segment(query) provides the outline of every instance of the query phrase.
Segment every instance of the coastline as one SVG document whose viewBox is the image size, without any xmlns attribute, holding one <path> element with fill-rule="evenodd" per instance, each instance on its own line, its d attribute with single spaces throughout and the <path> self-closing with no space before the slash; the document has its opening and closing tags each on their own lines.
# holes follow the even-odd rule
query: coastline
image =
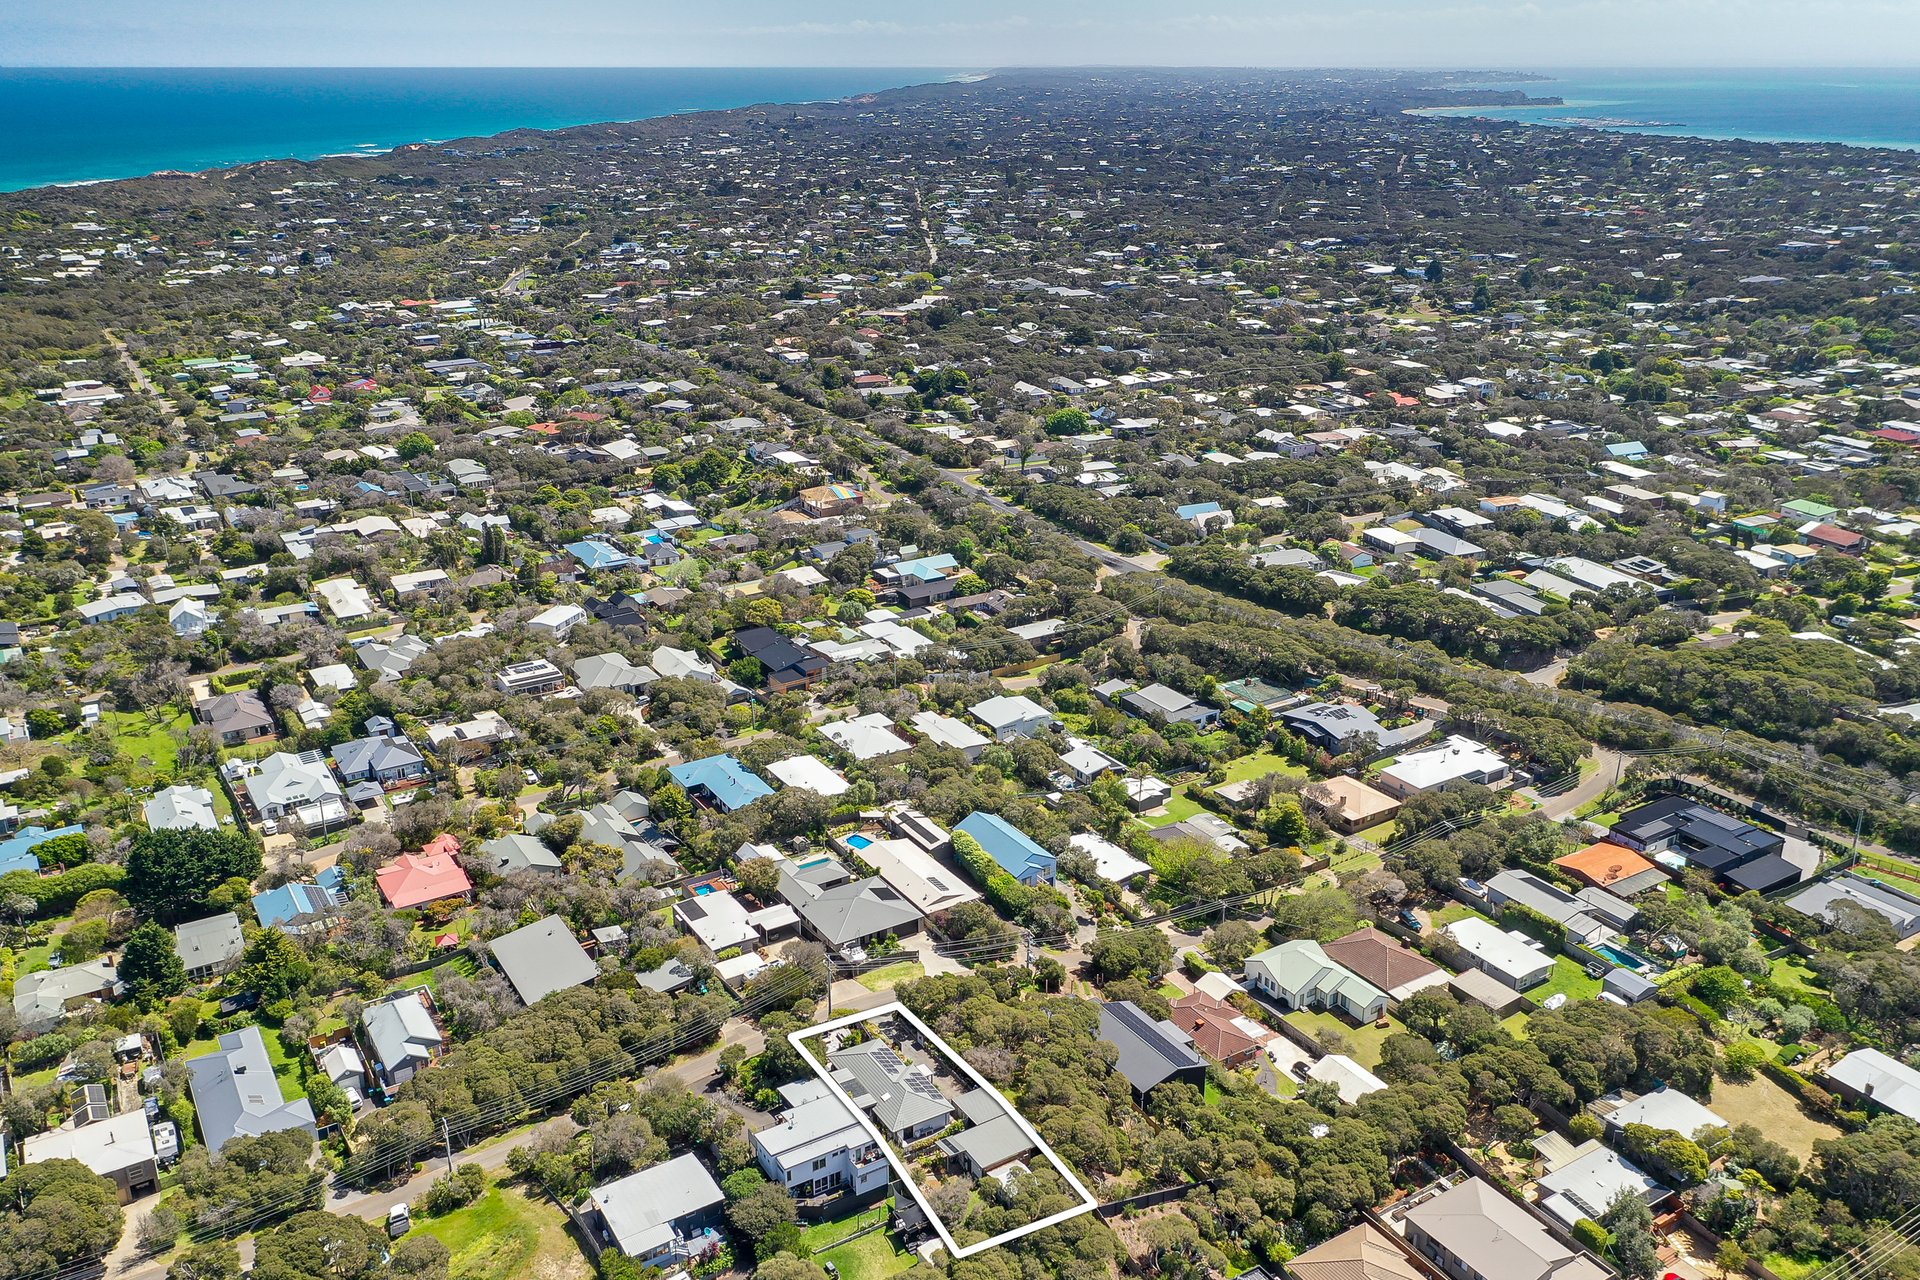
<svg viewBox="0 0 1920 1280">
<path fill-rule="evenodd" d="M 216 173 L 257 164 L 331 162 L 521 133 L 624 124 L 713 111 L 844 102 L 883 92 L 990 78 L 996 72 L 945 68 L 606 68 L 588 85 L 548 68 L 511 69 L 504 74 L 464 68 L 407 69 L 239 68 L 216 70 L 216 83 L 169 68 L 0 68 L 0 116 L 11 106 L 19 129 L 0 157 L 0 195 Z M 115 100 L 93 107 L 91 119 L 69 122 L 65 108 L 74 100 L 102 93 Z M 332 84 L 343 76 L 375 89 L 373 94 L 334 93 Z M 113 141 L 92 155 L 87 144 L 104 137 Z M 355 105 L 343 111 L 332 105 L 343 97 Z"/>
</svg>

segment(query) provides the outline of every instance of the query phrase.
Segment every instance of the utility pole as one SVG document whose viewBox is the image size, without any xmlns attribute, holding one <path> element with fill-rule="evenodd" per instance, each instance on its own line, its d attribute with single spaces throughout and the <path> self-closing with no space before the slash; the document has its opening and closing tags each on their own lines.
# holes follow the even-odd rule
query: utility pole
<svg viewBox="0 0 1920 1280">
<path fill-rule="evenodd" d="M 443 1115 L 441 1122 L 448 1175 L 451 1180 L 454 1172 L 450 1134 L 450 1128 L 447 1120 Z"/>
</svg>

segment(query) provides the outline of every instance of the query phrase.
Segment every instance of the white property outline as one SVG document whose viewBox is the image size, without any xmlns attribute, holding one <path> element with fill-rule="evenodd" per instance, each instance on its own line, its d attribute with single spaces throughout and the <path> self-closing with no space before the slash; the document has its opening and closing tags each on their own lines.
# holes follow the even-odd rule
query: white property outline
<svg viewBox="0 0 1920 1280">
<path fill-rule="evenodd" d="M 789 1033 L 789 1042 L 873 1139 L 934 1228 L 953 1259 L 964 1258 L 1014 1240 L 1095 1209 L 1099 1203 L 1021 1113 L 971 1066 L 964 1058 L 898 1000 L 875 1008 L 859 1011 Z M 1081 1198 L 1081 1204 L 972 1245 L 959 1246 L 938 1214 L 932 1210 L 905 1161 L 891 1141 L 806 1047 L 804 1041 L 849 1026 L 890 1016 L 898 1015 L 957 1065 L 975 1085 L 995 1099 Z"/>
</svg>

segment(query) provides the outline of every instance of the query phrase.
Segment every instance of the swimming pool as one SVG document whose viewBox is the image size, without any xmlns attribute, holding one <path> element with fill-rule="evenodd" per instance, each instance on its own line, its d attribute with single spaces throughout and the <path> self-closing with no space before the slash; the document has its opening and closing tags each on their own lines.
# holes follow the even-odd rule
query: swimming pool
<svg viewBox="0 0 1920 1280">
<path fill-rule="evenodd" d="M 871 838 L 861 834 L 853 834 L 846 837 L 845 842 L 848 847 L 854 849 L 863 849 L 870 846 L 873 842 Z"/>
<path fill-rule="evenodd" d="M 1648 961 L 1624 949 L 1605 943 L 1595 943 L 1588 946 L 1589 950 L 1611 961 L 1617 965 L 1635 972 L 1644 972 L 1651 967 Z"/>
<path fill-rule="evenodd" d="M 713 885 L 704 883 L 692 886 L 692 891 L 695 896 L 703 896 L 711 894 L 715 891 Z"/>
</svg>

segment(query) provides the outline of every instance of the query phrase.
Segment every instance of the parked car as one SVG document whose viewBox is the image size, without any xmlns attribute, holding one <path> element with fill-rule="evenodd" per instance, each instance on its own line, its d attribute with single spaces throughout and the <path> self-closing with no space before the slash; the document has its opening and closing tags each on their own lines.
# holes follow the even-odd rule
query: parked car
<svg viewBox="0 0 1920 1280">
<path fill-rule="evenodd" d="M 407 1233 L 411 1227 L 409 1205 L 403 1202 L 393 1206 L 389 1211 L 387 1219 L 387 1229 L 390 1239 L 397 1239 Z"/>
</svg>

